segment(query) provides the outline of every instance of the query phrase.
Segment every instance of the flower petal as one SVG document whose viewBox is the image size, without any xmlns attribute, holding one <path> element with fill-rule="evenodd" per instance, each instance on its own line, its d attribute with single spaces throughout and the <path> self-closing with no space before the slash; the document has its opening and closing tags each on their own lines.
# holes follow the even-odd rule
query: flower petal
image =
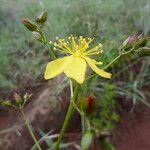
<svg viewBox="0 0 150 150">
<path fill-rule="evenodd" d="M 98 68 L 93 61 L 93 60 L 88 57 L 84 57 L 84 58 L 94 72 L 95 72 L 99 75 L 105 78 L 111 78 L 111 73 L 109 73 L 103 70 Z"/>
<path fill-rule="evenodd" d="M 64 72 L 66 75 L 67 76 L 75 80 L 79 83 L 82 84 L 85 78 L 86 67 L 86 63 L 84 59 L 83 58 L 74 56 L 72 59 L 72 60 L 65 69 Z"/>
<path fill-rule="evenodd" d="M 45 79 L 49 79 L 54 77 L 58 75 L 63 72 L 66 67 L 71 60 L 72 56 L 68 56 L 66 57 L 62 57 L 64 58 L 57 59 L 48 63 L 46 67 L 45 74 L 44 72 L 44 77 Z"/>
</svg>

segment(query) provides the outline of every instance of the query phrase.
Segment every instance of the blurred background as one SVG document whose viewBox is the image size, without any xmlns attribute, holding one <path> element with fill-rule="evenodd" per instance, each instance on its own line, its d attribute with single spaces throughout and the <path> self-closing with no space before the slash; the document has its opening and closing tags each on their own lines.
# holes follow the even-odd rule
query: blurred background
<svg viewBox="0 0 150 150">
<path fill-rule="evenodd" d="M 0 94 L 8 94 L 12 90 L 23 87 L 35 85 L 43 80 L 43 72 L 46 64 L 49 57 L 46 53 L 44 47 L 34 40 L 31 33 L 27 31 L 24 27 L 21 22 L 22 19 L 27 17 L 28 18 L 33 19 L 37 16 L 44 10 L 48 10 L 48 21 L 45 28 L 46 33 L 49 40 L 53 40 L 56 36 L 59 37 L 66 37 L 71 34 L 76 35 L 82 35 L 86 37 L 95 37 L 96 41 L 101 42 L 104 46 L 104 54 L 104 58 L 108 57 L 106 61 L 110 61 L 114 56 L 118 54 L 117 49 L 128 36 L 135 34 L 141 31 L 148 35 L 150 31 L 150 1 L 148 0 L 102 0 L 94 0 L 90 1 L 82 0 L 50 0 L 32 0 L 28 1 L 20 0 L 0 0 L 0 69 Z"/>
<path fill-rule="evenodd" d="M 150 36 L 150 0 L 32 0 L 28 1 L 22 0 L 0 0 L 0 99 L 4 100 L 9 99 L 13 99 L 12 93 L 16 92 L 23 94 L 28 91 L 33 94 L 33 100 L 39 101 L 36 105 L 40 104 L 45 97 L 40 97 L 46 90 L 47 83 L 43 78 L 43 74 L 47 63 L 50 59 L 47 50 L 40 42 L 36 41 L 31 32 L 30 32 L 23 26 L 22 21 L 23 18 L 28 18 L 32 20 L 42 12 L 46 10 L 48 13 L 48 19 L 43 29 L 48 39 L 52 41 L 57 37 L 61 37 L 66 38 L 72 34 L 76 36 L 93 37 L 95 38 L 95 43 L 98 42 L 102 43 L 104 47 L 104 53 L 99 59 L 103 61 L 105 66 L 118 55 L 118 48 L 122 45 L 123 41 L 131 35 L 135 35 L 143 32 L 145 36 Z M 84 91 L 85 95 L 90 92 L 100 98 L 102 91 L 104 99 L 108 99 L 108 104 L 104 103 L 100 104 L 101 110 L 110 115 L 111 113 L 108 107 L 114 107 L 114 94 L 115 93 L 120 100 L 130 100 L 130 107 L 126 105 L 122 107 L 132 113 L 133 112 L 136 104 L 141 103 L 149 107 L 150 106 L 146 96 L 149 92 L 150 84 L 150 61 L 148 57 L 140 58 L 136 55 L 132 55 L 120 60 L 120 62 L 111 67 L 109 71 L 112 72 L 113 76 L 111 80 L 107 81 L 97 78 L 93 80 L 91 86 L 83 85 L 85 86 Z M 100 113 L 92 118 L 94 126 L 100 126 L 103 128 L 112 129 L 113 127 L 112 122 L 117 120 L 117 116 L 111 116 L 108 121 L 104 120 L 105 124 L 99 121 L 102 116 Z M 9 111 L 4 109 L 3 107 L 0 107 L 0 128 L 2 134 L 6 124 L 10 127 L 15 121 L 10 121 L 3 125 L 1 125 L 4 121 L 4 117 Z M 37 124 L 37 119 L 39 122 L 38 127 L 46 132 L 49 130 L 47 125 L 40 125 L 40 122 L 47 124 L 48 120 L 42 121 L 38 115 L 36 122 L 33 118 L 33 126 Z M 34 105 L 27 106 L 26 113 L 30 116 L 30 111 L 33 109 Z M 32 140 L 28 144 L 28 139 L 27 144 L 23 149 L 29 149 L 29 145 L 33 145 Z M 58 108 L 50 100 L 49 105 L 54 109 Z M 66 105 L 61 101 L 61 107 L 65 107 L 62 112 L 66 113 Z M 54 80 L 51 86 L 54 87 L 60 82 Z M 59 90 L 64 90 L 64 86 L 60 85 Z M 15 146 L 14 150 L 19 150 L 22 148 Z M 51 92 L 56 92 L 55 87 Z M 62 97 L 62 99 L 65 99 L 64 93 Z M 145 138 L 149 139 L 150 135 Z M 47 111 L 45 115 L 49 115 Z M 4 138 L 3 134 L 0 138 Z M 114 93 L 111 93 L 112 88 Z M 58 124 L 58 129 L 61 127 Z M 63 115 L 60 122 L 62 121 Z M 54 124 L 51 128 L 55 126 Z"/>
</svg>

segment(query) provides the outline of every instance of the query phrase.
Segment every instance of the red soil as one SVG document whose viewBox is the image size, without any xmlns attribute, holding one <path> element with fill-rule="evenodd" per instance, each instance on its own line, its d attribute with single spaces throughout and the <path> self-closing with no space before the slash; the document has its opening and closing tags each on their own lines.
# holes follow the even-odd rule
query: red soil
<svg viewBox="0 0 150 150">
<path fill-rule="evenodd" d="M 125 103 L 121 104 L 121 109 L 120 120 L 110 139 L 113 144 L 116 148 L 116 150 L 150 150 L 150 110 L 149 108 L 145 106 L 140 104 L 133 113 L 130 112 L 131 108 L 131 104 L 130 104 L 124 100 L 122 101 Z M 52 128 L 57 127 L 57 130 L 60 129 L 63 118 L 65 114 L 64 113 L 67 108 L 68 101 L 64 101 L 66 98 L 64 94 L 61 96 L 63 100 L 63 107 L 62 106 L 63 110 L 61 110 L 55 114 L 54 120 L 53 120 L 49 122 L 49 112 L 46 117 L 46 115 L 42 116 L 43 111 L 41 111 L 41 114 L 37 115 L 36 119 L 32 121 L 32 124 L 34 128 L 38 126 L 39 128 L 46 129 L 45 131 L 48 131 L 50 126 Z M 13 147 L 9 148 L 4 148 L 7 146 L 5 145 L 2 150 L 28 150 L 33 144 L 33 142 L 29 134 L 25 128 L 21 127 L 22 128 L 19 128 L 21 135 L 24 135 L 20 138 L 17 134 L 12 131 L 13 146 Z M 80 117 L 75 115 L 73 119 L 71 121 L 68 130 L 68 135 L 72 134 L 76 136 L 68 136 L 64 139 L 68 142 L 74 141 L 78 144 L 80 144 L 81 134 L 80 122 L 79 118 Z M 16 114 L 12 112 L 7 113 L 9 114 L 0 115 L 0 131 L 3 131 L 5 128 L 10 127 L 15 124 L 17 124 L 17 118 L 15 121 L 14 116 L 15 117 L 19 117 L 19 115 L 14 115 Z M 98 140 L 94 140 L 89 150 L 101 150 L 100 145 Z M 25 109 L 27 114 L 34 108 L 35 110 L 35 106 L 33 107 L 34 106 L 28 107 L 28 105 Z M 74 148 L 68 148 L 68 150 L 76 150 L 75 146 Z M 0 134 L 0 138 L 2 139 L 4 138 L 2 134 Z M 20 148 L 18 144 L 18 141 L 20 145 L 21 143 L 21 149 Z M 37 118 L 43 118 L 41 121 Z M 30 118 L 33 118 L 30 113 Z M 42 100 L 43 102 L 43 98 L 41 98 Z M 14 117 L 13 117 L 12 117 L 12 113 Z M 8 137 L 9 139 L 10 141 L 10 137 Z M 14 147 L 16 144 L 15 149 Z M 37 102 L 37 97 L 36 100 Z M 59 119 L 59 124 L 58 122 Z"/>
<path fill-rule="evenodd" d="M 113 135 L 112 141 L 116 147 L 117 150 L 150 150 L 150 109 L 144 106 L 140 106 L 140 108 L 137 108 L 137 111 L 133 113 L 129 112 L 124 112 L 122 113 L 120 122 L 119 122 L 116 130 Z"/>
</svg>

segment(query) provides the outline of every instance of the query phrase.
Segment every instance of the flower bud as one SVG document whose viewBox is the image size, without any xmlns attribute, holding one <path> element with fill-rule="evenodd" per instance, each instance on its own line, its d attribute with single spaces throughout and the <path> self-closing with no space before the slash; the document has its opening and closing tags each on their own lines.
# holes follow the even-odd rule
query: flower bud
<svg viewBox="0 0 150 150">
<path fill-rule="evenodd" d="M 144 38 L 139 39 L 136 44 L 135 49 L 136 49 L 146 46 L 146 45 L 148 42 L 148 38 L 144 37 Z"/>
<path fill-rule="evenodd" d="M 47 18 L 47 12 L 46 11 L 44 12 L 40 15 L 37 17 L 35 21 L 40 24 L 42 24 L 46 22 Z"/>
<path fill-rule="evenodd" d="M 122 43 L 123 47 L 125 47 L 133 44 L 137 39 L 137 38 L 134 34 L 133 36 L 129 36 L 123 43 L 123 45 Z"/>
<path fill-rule="evenodd" d="M 139 39 L 144 38 L 144 34 L 141 30 L 138 34 L 137 32 L 137 38 Z"/>
<path fill-rule="evenodd" d="M 26 28 L 30 30 L 31 31 L 36 31 L 37 29 L 37 25 L 33 22 L 27 19 L 23 19 L 22 22 Z"/>
<path fill-rule="evenodd" d="M 18 93 L 14 93 L 14 98 L 17 104 L 21 103 L 22 100 L 19 94 Z"/>
<path fill-rule="evenodd" d="M 126 44 L 130 44 L 134 43 L 137 39 L 138 38 L 134 35 L 132 36 L 130 36 L 128 40 L 128 43 Z"/>
<path fill-rule="evenodd" d="M 8 100 L 0 102 L 1 105 L 7 107 L 12 107 L 13 106 L 11 102 Z"/>
<path fill-rule="evenodd" d="M 26 101 L 30 99 L 32 95 L 33 94 L 26 93 L 23 97 L 24 100 Z"/>
<path fill-rule="evenodd" d="M 140 48 L 140 49 L 136 51 L 139 56 L 142 57 L 150 56 L 150 48 L 146 47 L 144 47 Z"/>
<path fill-rule="evenodd" d="M 87 112 L 88 116 L 90 114 L 95 110 L 96 102 L 94 98 L 95 97 L 89 96 L 88 96 L 84 98 L 82 103 L 82 107 L 86 114 Z"/>
</svg>

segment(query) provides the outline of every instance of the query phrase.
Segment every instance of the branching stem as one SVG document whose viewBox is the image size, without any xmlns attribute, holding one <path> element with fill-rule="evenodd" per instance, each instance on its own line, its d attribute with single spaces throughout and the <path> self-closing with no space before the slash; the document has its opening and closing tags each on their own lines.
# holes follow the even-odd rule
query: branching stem
<svg viewBox="0 0 150 150">
<path fill-rule="evenodd" d="M 42 150 L 33 132 L 30 126 L 27 118 L 23 110 L 24 109 L 20 109 L 20 111 L 24 120 L 25 120 L 25 124 L 31 135 L 33 140 L 34 140 L 35 144 L 38 149 L 38 150 Z"/>
<path fill-rule="evenodd" d="M 73 109 L 74 108 L 73 103 L 74 102 L 77 100 L 79 89 L 79 84 L 77 84 L 74 91 L 73 96 L 71 99 L 67 113 L 63 124 L 62 128 L 60 132 L 60 135 L 56 143 L 54 150 L 59 150 L 59 146 L 63 138 L 65 132 L 70 119 L 72 115 Z"/>
</svg>

